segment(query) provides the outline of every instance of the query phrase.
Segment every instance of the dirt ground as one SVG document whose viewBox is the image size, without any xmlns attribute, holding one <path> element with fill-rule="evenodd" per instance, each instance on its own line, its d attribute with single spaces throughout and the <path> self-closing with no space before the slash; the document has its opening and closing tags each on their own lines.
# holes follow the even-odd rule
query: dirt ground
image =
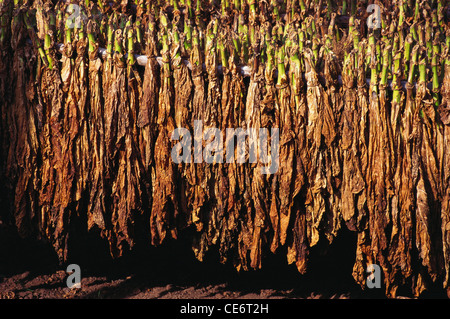
<svg viewBox="0 0 450 319">
<path fill-rule="evenodd" d="M 229 264 L 221 265 L 215 252 L 211 251 L 203 263 L 196 260 L 188 244 L 181 239 L 169 242 L 157 248 L 148 246 L 138 247 L 128 254 L 112 261 L 103 243 L 89 242 L 79 246 L 69 259 L 68 264 L 77 263 L 81 270 L 81 288 L 68 289 L 66 281 L 68 277 L 66 270 L 67 264 L 60 265 L 51 247 L 44 242 L 19 238 L 13 229 L 0 224 L 0 299 L 61 299 L 66 298 L 113 299 L 209 299 L 226 298 L 239 299 L 243 298 L 256 299 L 289 298 L 346 298 L 385 298 L 382 289 L 362 289 L 356 284 L 351 276 L 355 252 L 345 249 L 348 240 L 354 240 L 349 234 L 347 240 L 337 241 L 327 253 L 321 252 L 312 253 L 309 272 L 301 276 L 293 265 L 288 265 L 282 254 L 276 255 L 270 253 L 265 256 L 262 269 L 238 272 Z M 433 298 L 445 297 L 441 292 L 429 295 Z M 409 298 L 408 291 L 399 293 L 400 298 Z"/>
</svg>

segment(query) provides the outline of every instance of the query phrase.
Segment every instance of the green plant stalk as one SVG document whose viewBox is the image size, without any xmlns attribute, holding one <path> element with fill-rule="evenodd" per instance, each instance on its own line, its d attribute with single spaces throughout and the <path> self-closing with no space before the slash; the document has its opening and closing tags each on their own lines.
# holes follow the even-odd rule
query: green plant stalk
<svg viewBox="0 0 450 319">
<path fill-rule="evenodd" d="M 136 13 L 138 18 L 141 18 L 143 13 L 144 13 L 146 8 L 145 3 L 143 0 L 135 0 L 136 10 L 137 11 Z"/>
<path fill-rule="evenodd" d="M 214 34 L 212 30 L 212 27 L 211 29 L 209 24 L 208 27 L 206 31 L 206 39 L 205 48 L 210 46 L 210 45 L 214 39 Z"/>
<path fill-rule="evenodd" d="M 65 34 L 64 43 L 66 44 L 70 44 L 72 40 L 72 29 L 70 26 L 74 24 L 74 20 L 68 16 L 66 17 L 65 30 Z M 73 5 L 71 4 L 70 3 L 68 8 L 71 13 L 73 9 Z"/>
<path fill-rule="evenodd" d="M 241 43 L 241 55 L 243 59 L 243 62 L 246 63 L 248 62 L 249 54 L 249 42 L 248 31 L 248 27 L 244 25 L 241 29 L 239 33 L 239 35 Z"/>
<path fill-rule="evenodd" d="M 286 12 L 286 1 L 282 1 L 280 2 L 282 3 L 278 2 L 278 6 L 280 6 L 281 3 L 281 12 Z"/>
<path fill-rule="evenodd" d="M 432 94 L 434 102 L 435 107 L 438 107 L 440 104 L 439 81 L 438 69 L 438 65 L 433 65 L 432 68 L 433 78 L 432 85 L 433 91 L 432 89 Z M 433 59 L 437 64 L 437 60 L 435 61 L 436 57 L 434 55 Z"/>
<path fill-rule="evenodd" d="M 204 24 L 204 22 L 202 18 L 202 2 L 201 0 L 197 0 L 196 2 L 195 15 L 195 20 L 196 26 L 200 29 L 198 30 L 203 30 L 205 29 Z"/>
<path fill-rule="evenodd" d="M 304 49 L 305 39 L 304 31 L 303 30 L 299 28 L 299 36 L 298 34 L 299 42 L 299 52 L 303 52 Z M 303 56 L 301 54 L 300 59 L 300 60 L 302 68 L 303 68 L 304 64 Z"/>
<path fill-rule="evenodd" d="M 276 0 L 271 0 L 271 4 L 273 7 L 273 13 L 277 22 L 280 21 L 281 18 L 280 15 L 278 8 L 278 4 Z"/>
<path fill-rule="evenodd" d="M 134 48 L 134 34 L 131 20 L 128 21 L 130 22 L 128 22 L 125 30 L 127 30 L 126 34 L 127 38 L 127 61 L 129 65 L 133 65 L 135 63 Z"/>
<path fill-rule="evenodd" d="M 316 39 L 313 39 L 312 47 L 313 55 L 316 63 L 318 61 L 319 53 L 319 48 L 320 50 L 319 44 L 319 40 L 315 38 Z"/>
<path fill-rule="evenodd" d="M 397 36 L 398 38 L 399 44 L 400 42 L 403 46 L 403 33 L 401 29 L 397 28 L 397 25 L 395 21 L 391 21 L 390 27 L 389 29 L 388 40 L 391 41 L 393 40 L 394 36 Z M 399 30 L 398 31 L 398 32 L 395 31 Z"/>
<path fill-rule="evenodd" d="M 299 47 L 299 51 L 302 52 L 303 52 L 303 51 L 305 44 L 305 33 L 303 29 L 301 28 L 299 28 L 298 31 Z"/>
<path fill-rule="evenodd" d="M 405 74 L 408 74 L 409 68 L 409 61 L 411 52 L 412 42 L 413 44 L 413 39 L 411 34 L 408 34 L 406 37 L 405 41 L 404 50 L 404 56 L 403 61 L 404 67 L 403 67 Z"/>
<path fill-rule="evenodd" d="M 190 20 L 194 19 L 194 13 L 192 5 L 192 0 L 186 0 L 186 5 L 188 16 L 188 17 Z"/>
<path fill-rule="evenodd" d="M 419 61 L 419 77 L 418 84 L 422 84 L 426 83 L 427 71 L 427 56 L 426 52 L 422 52 Z M 421 109 L 419 114 L 422 119 L 424 116 L 423 109 Z"/>
<path fill-rule="evenodd" d="M 351 76 L 353 74 L 352 69 L 353 68 L 348 66 L 352 64 L 352 63 L 351 59 L 353 55 L 351 54 L 347 54 L 344 59 L 343 66 L 342 70 L 343 74 L 349 75 Z"/>
<path fill-rule="evenodd" d="M 112 19 L 112 15 L 111 17 L 108 24 L 107 33 L 107 49 L 106 51 L 108 55 L 112 55 L 113 47 L 114 32 L 114 28 Z"/>
<path fill-rule="evenodd" d="M 252 43 L 253 45 L 256 41 L 255 28 L 255 24 L 253 23 L 251 23 L 249 27 L 250 44 L 250 48 Z"/>
<path fill-rule="evenodd" d="M 369 46 L 368 51 L 371 52 L 367 55 L 369 59 L 367 64 L 369 65 L 371 71 L 370 84 L 371 92 L 378 92 L 377 88 L 378 80 L 378 63 L 376 53 L 374 32 L 371 32 L 369 38 Z"/>
<path fill-rule="evenodd" d="M 160 21 L 162 26 L 165 32 L 166 31 L 168 30 L 168 23 L 167 16 L 165 14 L 161 14 L 160 17 Z M 164 33 L 167 35 L 167 32 Z"/>
<path fill-rule="evenodd" d="M 292 44 L 292 39 L 286 35 L 282 38 L 285 38 L 284 44 L 285 52 L 289 52 L 289 50 L 293 43 Z M 289 24 L 287 27 L 286 25 L 286 30 L 287 32 L 289 27 L 290 28 Z"/>
<path fill-rule="evenodd" d="M 196 64 L 194 65 L 199 66 L 200 64 L 200 60 L 199 62 L 200 56 L 196 53 L 200 52 L 200 42 L 198 37 L 198 33 L 196 30 L 196 28 L 195 27 L 193 31 L 192 44 L 192 50 L 193 54 L 191 56 L 191 63 Z"/>
<path fill-rule="evenodd" d="M 152 12 L 155 19 L 156 20 L 158 20 L 160 17 L 161 9 L 160 5 L 160 1 L 159 0 L 157 1 L 147 1 L 147 13 Z"/>
<path fill-rule="evenodd" d="M 414 42 L 417 42 L 418 40 L 418 36 L 416 27 L 417 27 L 416 23 L 413 23 L 410 27 L 410 33 L 412 36 Z"/>
<path fill-rule="evenodd" d="M 353 35 L 354 27 L 354 16 L 350 16 L 348 26 L 348 35 Z"/>
<path fill-rule="evenodd" d="M 381 74 L 380 84 L 383 86 L 387 85 L 388 76 L 389 64 L 389 56 L 391 56 L 391 51 L 392 47 L 390 45 L 386 45 L 383 51 L 383 62 Z"/>
<path fill-rule="evenodd" d="M 412 17 L 413 13 L 413 11 L 414 7 L 413 9 L 414 3 L 413 5 L 413 0 L 406 0 L 405 2 L 405 6 L 406 10 L 404 11 L 408 14 L 407 15 Z"/>
<path fill-rule="evenodd" d="M 309 37 L 307 29 L 307 24 L 304 19 L 301 23 L 301 29 L 304 34 L 305 40 L 305 41 L 310 39 L 309 38 Z"/>
<path fill-rule="evenodd" d="M 442 41 L 440 40 L 442 39 L 440 31 L 439 30 L 434 34 L 433 47 L 433 56 L 435 55 L 437 56 L 438 64 L 439 81 L 442 83 L 445 73 L 445 59 L 441 58 L 441 52 L 442 54 L 441 45 Z"/>
<path fill-rule="evenodd" d="M 291 83 L 292 83 L 291 87 L 293 87 L 295 95 L 295 99 L 296 109 L 299 107 L 300 103 L 300 92 L 297 92 L 297 81 L 299 81 L 299 74 L 295 74 L 295 72 L 292 72 Z M 290 67 L 299 70 L 300 75 L 302 70 L 301 66 L 301 62 L 299 58 L 298 51 L 299 50 L 295 50 L 294 54 L 290 57 Z"/>
<path fill-rule="evenodd" d="M 398 26 L 401 27 L 403 26 L 404 20 L 404 6 L 403 2 L 405 1 L 400 1 L 399 7 L 399 11 Z"/>
<path fill-rule="evenodd" d="M 440 104 L 440 95 L 439 88 L 441 81 L 440 82 L 439 71 L 439 63 L 440 45 L 438 41 L 435 41 L 433 47 L 433 53 L 431 67 L 432 65 L 432 94 L 435 105 L 437 108 Z M 444 69 L 442 69 L 442 73 L 444 73 Z"/>
<path fill-rule="evenodd" d="M 118 14 L 118 28 L 122 30 L 124 29 L 127 21 L 127 19 L 125 15 L 120 14 L 119 16 Z M 116 12 L 115 13 L 116 15 Z"/>
<path fill-rule="evenodd" d="M 370 82 L 371 90 L 375 92 L 378 92 L 377 88 L 378 78 L 378 72 L 377 67 L 375 62 L 374 65 L 371 64 L 371 80 Z"/>
<path fill-rule="evenodd" d="M 392 52 L 398 52 L 400 45 L 400 40 L 398 34 L 395 34 L 393 38 L 394 38 L 393 43 Z M 389 57 L 389 70 L 392 70 L 393 58 L 393 57 L 392 53 Z"/>
<path fill-rule="evenodd" d="M 433 10 L 431 13 L 432 24 L 433 28 L 439 28 L 440 26 L 438 15 L 438 11 L 437 10 Z"/>
<path fill-rule="evenodd" d="M 214 32 L 215 27 L 218 25 L 217 20 L 214 20 L 213 22 L 214 24 L 215 25 L 211 26 L 211 22 L 208 24 L 206 36 L 205 51 L 209 48 L 210 52 L 206 52 L 205 55 L 206 57 L 207 53 L 209 53 L 213 55 L 215 55 L 217 47 L 216 45 L 213 45 L 216 40 L 216 32 Z"/>
<path fill-rule="evenodd" d="M 381 30 L 385 30 L 387 29 L 387 25 L 383 15 L 382 14 L 381 25 Z"/>
<path fill-rule="evenodd" d="M 308 39 L 310 39 L 310 41 L 313 37 L 313 34 L 312 25 L 310 21 L 308 21 L 306 26 L 306 30 L 308 35 Z"/>
<path fill-rule="evenodd" d="M 311 25 L 310 23 L 311 27 L 312 35 L 316 35 L 317 33 L 317 31 L 315 19 L 311 19 Z"/>
<path fill-rule="evenodd" d="M 380 73 L 382 68 L 383 59 L 381 49 L 381 41 L 377 41 L 376 44 L 375 48 L 377 65 L 377 69 L 378 73 Z"/>
<path fill-rule="evenodd" d="M 274 44 L 272 40 L 267 39 L 266 42 L 267 47 L 266 52 L 267 59 L 266 57 L 267 63 L 265 64 L 266 66 L 266 72 L 268 72 L 269 73 L 275 65 L 275 55 Z"/>
<path fill-rule="evenodd" d="M 418 58 L 418 52 L 419 46 L 417 45 L 415 45 L 412 50 L 411 53 L 411 59 L 408 77 L 407 81 L 410 86 L 411 86 L 415 83 L 413 83 L 415 75 Z"/>
<path fill-rule="evenodd" d="M 105 12 L 104 11 L 103 1 L 101 0 L 97 0 L 97 4 L 100 9 L 101 12 Z"/>
<path fill-rule="evenodd" d="M 429 19 L 427 19 L 425 27 L 425 37 L 428 59 L 432 60 L 431 59 L 433 55 L 433 49 L 431 31 L 432 33 L 432 28 L 429 22 Z"/>
<path fill-rule="evenodd" d="M 332 8 L 332 2 L 331 0 L 327 0 L 327 12 L 326 16 L 328 20 L 329 19 L 331 18 Z"/>
<path fill-rule="evenodd" d="M 375 49 L 375 39 L 374 34 L 372 31 L 369 35 L 368 39 L 368 43 L 366 55 L 366 65 L 369 65 L 371 62 L 373 52 Z"/>
<path fill-rule="evenodd" d="M 282 45 L 278 50 L 277 54 L 278 64 L 278 73 L 277 84 L 280 85 L 281 85 L 286 82 L 286 73 L 284 60 L 285 54 L 284 48 Z"/>
<path fill-rule="evenodd" d="M 398 36 L 399 40 L 399 47 L 404 47 L 405 45 L 405 37 L 404 28 L 402 27 L 397 27 L 397 30 L 393 30 L 392 34 L 391 32 L 391 38 L 395 33 Z"/>
<path fill-rule="evenodd" d="M 254 54 L 259 52 L 259 56 L 260 64 L 264 65 L 267 61 L 266 51 L 267 49 L 265 45 L 261 45 L 256 48 L 253 48 Z M 260 34 L 261 42 L 263 43 L 267 43 L 267 37 L 266 32 L 267 32 L 266 28 L 262 28 L 259 30 Z"/>
<path fill-rule="evenodd" d="M 444 78 L 447 59 L 443 57 L 441 58 L 440 77 L 440 83 L 443 83 Z M 450 47 L 450 30 L 448 30 L 446 39 L 445 40 L 445 46 L 444 46 L 444 39 L 440 40 L 440 38 L 436 38 L 436 41 L 440 44 L 438 45 L 443 45 L 443 46 L 448 48 Z M 440 49 L 440 55 L 442 52 L 441 47 Z M 447 56 L 449 55 L 447 52 Z"/>
<path fill-rule="evenodd" d="M 138 18 L 135 23 L 134 32 L 135 32 L 136 40 L 137 44 L 141 47 L 143 43 L 143 39 L 142 35 L 141 24 L 142 24 L 140 18 Z"/>
<path fill-rule="evenodd" d="M 303 15 L 306 10 L 306 6 L 304 0 L 300 0 L 300 3 L 299 3 L 301 10 L 302 14 L 303 12 Z"/>
<path fill-rule="evenodd" d="M 442 0 L 438 0 L 437 3 L 437 12 L 440 12 L 443 7 Z"/>
<path fill-rule="evenodd" d="M 239 56 L 240 49 L 240 45 L 239 40 L 237 36 L 238 35 L 233 35 L 232 40 L 234 48 L 235 57 Z"/>
<path fill-rule="evenodd" d="M 47 33 L 44 38 L 44 50 L 47 57 L 48 67 L 51 71 L 53 68 L 53 60 L 51 56 L 50 51 L 52 48 L 51 34 Z"/>
<path fill-rule="evenodd" d="M 60 5 L 57 6 L 57 10 L 56 17 L 57 21 L 63 21 L 64 17 L 63 12 Z M 59 43 L 63 42 L 63 36 L 60 28 L 58 27 L 56 31 L 56 34 L 57 40 Z"/>
<path fill-rule="evenodd" d="M 419 82 L 426 82 L 426 71 L 427 69 L 426 58 L 425 56 L 419 60 Z"/>
<path fill-rule="evenodd" d="M 85 38 L 84 25 L 82 22 L 80 25 L 80 28 L 78 30 L 78 39 L 83 40 Z"/>
<path fill-rule="evenodd" d="M 214 24 L 213 31 L 214 36 L 218 36 L 219 26 L 219 21 L 220 21 L 218 18 Z"/>
<path fill-rule="evenodd" d="M 178 46 L 180 42 L 180 38 L 177 27 L 174 24 L 173 29 L 173 39 L 175 46 Z M 179 58 L 181 55 L 181 50 L 177 50 L 176 55 L 175 53 L 175 58 Z"/>
<path fill-rule="evenodd" d="M 360 30 L 354 29 L 353 32 L 353 46 L 355 50 L 360 51 L 363 49 L 358 45 L 360 44 L 359 31 Z M 355 70 L 358 68 L 358 58 L 355 58 L 354 60 L 355 66 L 354 64 Z"/>
<path fill-rule="evenodd" d="M 31 25 L 30 20 L 30 11 L 26 11 L 24 20 L 28 33 L 32 35 L 32 40 L 34 41 L 34 45 L 37 49 L 40 57 L 45 66 L 48 66 L 48 62 L 46 54 L 36 34 L 33 26 Z"/>
<path fill-rule="evenodd" d="M 356 49 L 358 48 L 360 41 L 360 37 L 359 30 L 355 29 L 354 29 L 352 33 L 353 41 L 353 48 Z"/>
<path fill-rule="evenodd" d="M 184 32 L 185 36 L 184 43 L 185 50 L 189 53 L 192 48 L 192 32 L 191 21 L 187 19 L 185 19 L 184 24 Z"/>
<path fill-rule="evenodd" d="M 249 8 L 249 17 L 250 21 L 254 21 L 254 20 L 256 17 L 256 0 L 248 0 Z"/>
<path fill-rule="evenodd" d="M 229 67 L 228 66 L 228 59 L 227 55 L 226 48 L 222 39 L 221 38 L 218 42 L 217 46 L 220 53 L 222 67 L 225 68 Z"/>
<path fill-rule="evenodd" d="M 441 0 L 439 0 L 438 3 L 437 12 L 438 18 L 438 22 L 440 29 L 441 27 L 441 32 L 444 32 L 444 27 L 445 21 L 444 14 L 443 5 Z"/>
<path fill-rule="evenodd" d="M 397 104 L 398 105 L 400 105 L 401 99 L 401 76 L 400 78 L 401 70 L 401 52 L 397 50 L 393 59 L 393 76 L 392 80 L 393 92 L 393 102 Z"/>
<path fill-rule="evenodd" d="M 328 33 L 330 41 L 330 48 L 331 46 L 331 40 L 333 36 L 336 36 L 336 40 L 339 41 L 340 37 L 339 32 L 339 30 L 340 29 L 336 28 L 335 18 L 336 20 L 336 14 L 333 12 L 331 16 L 331 20 L 328 29 Z M 316 30 L 315 33 L 317 33 Z"/>
<path fill-rule="evenodd" d="M 327 48 L 327 52 L 331 47 L 332 45 L 331 36 L 328 34 L 326 34 L 325 37 L 325 46 L 323 47 Z"/>
<path fill-rule="evenodd" d="M 44 51 L 46 55 L 48 64 L 48 69 L 53 70 L 54 64 L 53 58 L 52 57 L 51 50 L 53 49 L 53 45 L 52 40 L 53 32 L 51 28 L 50 27 L 50 22 L 51 18 L 49 17 L 53 14 L 50 12 L 47 13 L 50 15 L 46 15 L 44 18 L 44 29 L 46 33 L 44 37 Z M 15 6 L 19 5 L 19 1 L 15 0 L 14 1 Z M 17 15 L 16 18 L 18 17 Z"/>
<path fill-rule="evenodd" d="M 295 1 L 291 1 L 289 4 L 289 6 L 291 7 L 287 8 L 290 12 L 289 13 L 289 20 L 290 22 L 293 21 L 296 11 L 297 12 L 296 8 L 297 10 L 297 3 Z M 288 12 L 286 12 L 286 15 L 288 15 Z"/>
<path fill-rule="evenodd" d="M 244 32 L 245 28 L 244 20 L 244 16 L 241 12 L 241 14 L 239 14 L 238 19 L 238 33 L 241 37 Z"/>
<path fill-rule="evenodd" d="M 424 33 L 423 31 L 424 31 L 421 25 L 419 25 L 417 26 L 418 40 L 419 44 L 420 44 L 425 47 L 426 45 Z"/>
<path fill-rule="evenodd" d="M 347 1 L 345 0 L 343 0 L 342 5 L 342 10 L 341 14 L 344 15 L 348 14 L 347 13 Z"/>
<path fill-rule="evenodd" d="M 54 9 L 50 9 L 48 12 L 48 18 L 50 31 L 51 29 L 54 34 L 55 34 L 56 30 L 56 15 L 53 10 Z"/>
<path fill-rule="evenodd" d="M 234 6 L 237 11 L 240 11 L 241 9 L 240 1 L 238 0 L 234 0 Z"/>
<path fill-rule="evenodd" d="M 90 20 L 87 25 L 87 29 L 88 47 L 88 52 L 90 53 L 94 52 L 96 45 L 95 46 L 96 42 L 95 37 L 93 33 L 92 26 L 92 21 Z"/>
<path fill-rule="evenodd" d="M 285 38 L 284 38 L 287 34 L 288 29 L 289 31 L 290 26 L 288 23 L 278 22 L 276 22 L 272 29 L 272 36 L 275 36 L 277 41 L 279 41 L 281 44 L 282 42 L 284 43 Z"/>
<path fill-rule="evenodd" d="M 357 7 L 357 5 L 356 0 L 351 0 L 351 15 L 354 16 L 356 15 Z"/>
<path fill-rule="evenodd" d="M 420 1 L 418 1 L 416 0 L 415 5 L 414 20 L 412 21 L 416 22 L 418 21 L 420 13 L 420 9 L 419 7 Z"/>
<path fill-rule="evenodd" d="M 117 29 L 115 32 L 114 41 L 114 48 L 115 52 L 121 55 L 123 55 L 122 40 L 122 31 L 121 29 Z"/>
</svg>

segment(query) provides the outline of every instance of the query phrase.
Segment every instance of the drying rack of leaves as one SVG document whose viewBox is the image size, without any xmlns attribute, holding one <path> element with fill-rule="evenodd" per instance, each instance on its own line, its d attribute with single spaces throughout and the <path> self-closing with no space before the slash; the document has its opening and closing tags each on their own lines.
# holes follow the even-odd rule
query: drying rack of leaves
<svg viewBox="0 0 450 319">
<path fill-rule="evenodd" d="M 309 250 L 321 240 L 331 243 L 344 227 L 357 233 L 353 277 L 364 288 L 367 264 L 381 265 L 387 296 L 395 297 L 398 286 L 409 285 L 417 297 L 433 282 L 449 288 L 450 254 L 450 48 L 449 3 L 443 0 L 426 1 L 400 0 L 375 2 L 381 9 L 381 28 L 369 30 L 367 8 L 373 1 L 273 0 L 70 1 L 20 0 L 0 0 L 0 62 L 1 152 L 0 161 L 2 220 L 15 225 L 22 236 L 37 236 L 51 242 L 62 263 L 67 259 L 69 240 L 81 227 L 96 232 L 109 243 L 111 254 L 116 258 L 135 245 L 137 234 L 147 232 L 154 246 L 186 229 L 194 229 L 191 247 L 200 261 L 211 246 L 218 247 L 221 262 L 230 262 L 238 269 L 261 268 L 264 255 L 284 248 L 288 263 L 294 263 L 301 274 L 307 271 Z M 231 128 L 280 128 L 279 169 L 274 175 L 261 175 L 260 163 L 173 163 L 171 133 L 177 126 L 194 130 L 194 120 L 201 120 L 204 127 Z"/>
</svg>

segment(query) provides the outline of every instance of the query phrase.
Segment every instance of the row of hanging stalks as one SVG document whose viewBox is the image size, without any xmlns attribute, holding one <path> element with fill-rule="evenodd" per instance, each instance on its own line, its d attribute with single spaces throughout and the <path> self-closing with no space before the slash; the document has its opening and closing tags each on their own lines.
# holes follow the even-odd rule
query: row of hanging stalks
<svg viewBox="0 0 450 319">
<path fill-rule="evenodd" d="M 14 225 L 23 237 L 39 237 L 51 242 L 62 263 L 67 260 L 70 238 L 83 231 L 95 232 L 109 243 L 111 255 L 117 258 L 135 245 L 139 234 L 148 233 L 148 245 L 158 245 L 190 228 L 193 251 L 200 261 L 210 248 L 218 249 L 221 263 L 229 262 L 239 270 L 262 267 L 265 255 L 282 251 L 301 274 L 307 272 L 309 251 L 320 241 L 331 244 L 344 228 L 356 233 L 355 260 L 352 277 L 364 288 L 369 263 L 381 266 L 386 294 L 394 298 L 398 287 L 409 286 L 416 297 L 432 285 L 449 286 L 450 254 L 450 46 L 449 5 L 447 1 L 257 1 L 253 0 L 205 1 L 196 0 L 148 1 L 88 1 L 0 0 L 0 51 L 1 220 Z M 177 141 L 171 139 L 174 128 L 186 128 L 192 132 L 195 120 L 201 120 L 204 127 L 227 128 L 279 128 L 278 171 L 274 174 L 261 174 L 262 163 L 175 163 L 170 153 Z"/>
</svg>

